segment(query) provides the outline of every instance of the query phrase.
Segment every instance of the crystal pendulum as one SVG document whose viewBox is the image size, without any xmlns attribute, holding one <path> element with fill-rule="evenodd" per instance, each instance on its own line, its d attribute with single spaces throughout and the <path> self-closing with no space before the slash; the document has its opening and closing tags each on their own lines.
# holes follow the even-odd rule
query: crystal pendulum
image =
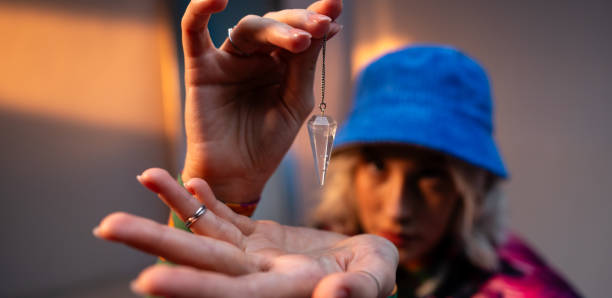
<svg viewBox="0 0 612 298">
<path fill-rule="evenodd" d="M 321 113 L 320 115 L 313 115 L 307 123 L 315 166 L 319 180 L 320 185 L 323 186 L 332 150 L 334 138 L 336 133 L 337 123 L 332 117 L 325 115 L 326 104 L 325 99 L 325 66 L 326 44 L 326 35 L 323 39 L 322 52 L 322 61 L 321 98 L 321 102 L 319 106 Z"/>
</svg>

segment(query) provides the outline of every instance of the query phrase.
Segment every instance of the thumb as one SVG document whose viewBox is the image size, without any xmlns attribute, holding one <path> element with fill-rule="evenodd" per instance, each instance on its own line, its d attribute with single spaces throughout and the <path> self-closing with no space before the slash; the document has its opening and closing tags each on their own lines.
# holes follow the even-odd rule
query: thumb
<svg viewBox="0 0 612 298">
<path fill-rule="evenodd" d="M 312 297 L 317 298 L 329 297 L 338 298 L 365 298 L 386 297 L 388 293 L 381 293 L 381 287 L 379 282 L 374 275 L 365 271 L 355 271 L 357 272 L 336 273 L 323 278 L 316 287 Z"/>
<path fill-rule="evenodd" d="M 313 39 L 310 47 L 305 51 L 299 54 L 289 57 L 287 63 L 287 75 L 284 82 L 283 98 L 288 106 L 293 110 L 294 114 L 302 121 L 310 114 L 314 106 L 314 102 L 313 85 L 317 59 L 323 43 L 323 39 Z M 327 36 L 330 38 L 341 30 L 342 26 L 336 23 L 331 23 Z"/>
<path fill-rule="evenodd" d="M 386 298 L 393 292 L 396 278 L 396 271 L 398 263 L 398 253 L 396 248 L 392 243 L 385 239 L 374 235 L 362 234 L 348 238 L 344 244 L 347 252 L 352 256 L 346 265 L 347 271 L 343 273 L 337 273 L 327 276 L 320 281 L 315 288 L 313 296 L 317 298 L 326 297 L 333 297 L 370 298 L 379 297 Z"/>
</svg>

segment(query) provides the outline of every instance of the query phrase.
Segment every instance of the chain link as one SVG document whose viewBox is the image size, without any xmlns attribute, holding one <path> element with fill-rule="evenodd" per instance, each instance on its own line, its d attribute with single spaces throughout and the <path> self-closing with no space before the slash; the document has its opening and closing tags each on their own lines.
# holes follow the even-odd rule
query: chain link
<svg viewBox="0 0 612 298">
<path fill-rule="evenodd" d="M 320 109 L 322 114 L 324 115 L 326 107 L 327 107 L 325 100 L 325 86 L 326 64 L 326 44 L 327 38 L 326 33 L 323 38 L 322 51 L 322 65 L 321 76 L 322 74 L 321 81 L 321 102 L 319 106 L 319 110 Z"/>
</svg>

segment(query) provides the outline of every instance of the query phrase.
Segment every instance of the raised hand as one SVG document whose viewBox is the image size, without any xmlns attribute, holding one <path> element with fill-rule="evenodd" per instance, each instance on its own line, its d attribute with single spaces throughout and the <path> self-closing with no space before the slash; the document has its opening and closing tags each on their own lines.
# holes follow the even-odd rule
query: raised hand
<svg viewBox="0 0 612 298">
<path fill-rule="evenodd" d="M 270 221 L 255 221 L 237 214 L 216 199 L 205 181 L 200 179 L 192 179 L 185 184 L 185 189 L 178 185 L 168 173 L 159 169 L 149 169 L 139 176 L 139 181 L 148 188 L 157 193 L 165 203 L 185 220 L 203 203 L 209 210 L 190 227 L 194 234 L 166 226 L 147 219 L 123 213 L 115 213 L 106 217 L 94 231 L 95 235 L 104 239 L 123 243 L 154 255 L 159 255 L 179 266 L 156 265 L 144 270 L 132 285 L 137 293 L 177 297 L 385 297 L 393 290 L 398 259 L 398 254 L 394 245 L 381 237 L 370 235 L 349 237 L 334 233 L 305 228 L 284 226 Z"/>
<path fill-rule="evenodd" d="M 205 178 L 217 196 L 227 202 L 243 202 L 255 200 L 260 194 L 265 184 L 289 148 L 302 124 L 314 106 L 313 85 L 314 68 L 323 36 L 331 37 L 342 28 L 332 21 L 340 14 L 342 5 L 341 0 L 322 0 L 314 3 L 307 9 L 293 9 L 269 13 L 263 16 L 247 16 L 240 20 L 231 33 L 233 43 L 228 40 L 218 49 L 214 47 L 207 30 L 207 24 L 211 14 L 223 10 L 228 0 L 194 0 L 189 5 L 182 20 L 183 42 L 185 56 L 186 84 L 185 124 L 187 139 L 187 152 L 183 173 L 184 180 L 194 177 Z"/>
</svg>

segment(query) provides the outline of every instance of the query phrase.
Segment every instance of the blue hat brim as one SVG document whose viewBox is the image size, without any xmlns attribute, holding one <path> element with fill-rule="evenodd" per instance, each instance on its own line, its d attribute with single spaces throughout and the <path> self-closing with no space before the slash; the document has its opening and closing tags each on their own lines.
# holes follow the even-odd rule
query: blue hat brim
<svg viewBox="0 0 612 298">
<path fill-rule="evenodd" d="M 421 146 L 450 155 L 487 170 L 502 178 L 507 178 L 508 174 L 491 133 L 468 117 L 458 117 L 452 110 L 440 109 L 434 110 L 426 106 L 415 104 L 405 104 L 394 109 L 382 106 L 375 106 L 365 109 L 359 109 L 358 115 L 354 114 L 350 116 L 348 120 L 339 130 L 334 143 L 334 147 L 337 151 L 350 146 L 383 143 L 392 143 Z"/>
</svg>

